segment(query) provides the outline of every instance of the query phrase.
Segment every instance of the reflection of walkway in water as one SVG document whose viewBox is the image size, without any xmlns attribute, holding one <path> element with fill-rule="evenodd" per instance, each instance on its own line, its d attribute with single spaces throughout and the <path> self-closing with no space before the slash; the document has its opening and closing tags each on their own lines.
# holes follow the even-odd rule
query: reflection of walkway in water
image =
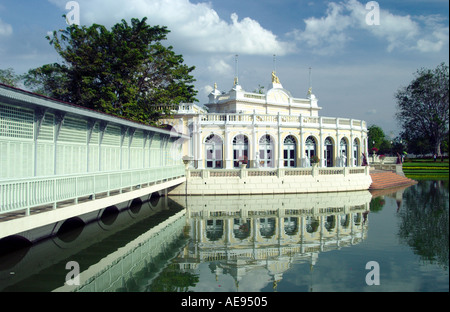
<svg viewBox="0 0 450 312">
<path fill-rule="evenodd" d="M 98 212 L 84 215 L 32 231 L 28 231 L 7 239 L 0 239 L 0 291 L 48 291 L 61 286 L 64 282 L 66 274 L 65 264 L 69 261 L 77 261 L 82 269 L 87 268 L 118 248 L 123 246 L 125 242 L 132 241 L 155 225 L 180 211 L 183 207 L 177 206 L 170 209 L 168 205 L 167 197 L 161 197 L 156 193 L 145 202 L 136 201 L 123 203 L 119 206 L 112 206 Z M 19 249 L 20 245 L 25 247 Z"/>
<path fill-rule="evenodd" d="M 146 268 L 153 262 L 153 260 L 166 251 L 170 244 L 180 238 L 183 234 L 183 230 L 185 223 L 185 211 L 182 210 L 135 239 L 116 251 L 108 255 L 95 264 L 91 266 L 86 270 L 80 273 L 80 286 L 74 286 L 65 285 L 55 290 L 56 292 L 65 291 L 93 292 L 108 291 L 125 291 L 127 283 L 134 279 L 134 275 Z M 155 277 L 159 272 L 155 272 Z"/>
<path fill-rule="evenodd" d="M 357 244 L 366 238 L 368 222 L 367 217 L 371 195 L 367 190 L 362 192 L 317 194 L 274 195 L 265 196 L 210 196 L 206 197 L 196 196 L 188 197 L 187 204 L 188 222 L 192 241 L 178 257 L 177 261 L 181 270 L 192 273 L 198 271 L 201 263 L 210 263 L 210 273 L 218 279 L 226 275 L 232 276 L 235 282 L 235 291 L 240 284 L 258 276 L 259 286 L 254 279 L 252 285 L 257 288 L 250 291 L 258 291 L 272 282 L 274 287 L 293 263 L 305 262 L 314 265 L 318 258 L 319 253 Z M 201 288 L 202 279 L 208 279 L 201 275 L 198 287 Z"/>
</svg>

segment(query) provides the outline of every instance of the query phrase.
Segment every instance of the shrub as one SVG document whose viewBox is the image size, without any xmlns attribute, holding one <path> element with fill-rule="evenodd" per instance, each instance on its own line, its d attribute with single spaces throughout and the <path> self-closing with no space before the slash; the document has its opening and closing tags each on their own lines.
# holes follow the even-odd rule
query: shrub
<svg viewBox="0 0 450 312">
<path fill-rule="evenodd" d="M 314 164 L 317 163 L 319 163 L 320 160 L 318 156 L 316 155 L 315 155 L 311 157 L 310 162 Z"/>
</svg>

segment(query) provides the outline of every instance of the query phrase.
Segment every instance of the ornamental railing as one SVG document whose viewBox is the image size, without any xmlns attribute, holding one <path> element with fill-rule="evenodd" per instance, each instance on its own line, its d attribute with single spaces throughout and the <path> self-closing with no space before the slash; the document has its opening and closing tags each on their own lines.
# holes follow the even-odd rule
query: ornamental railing
<svg viewBox="0 0 450 312">
<path fill-rule="evenodd" d="M 211 113 L 200 115 L 199 123 L 202 125 L 223 125 L 227 124 L 252 125 L 256 124 L 261 125 L 271 125 L 298 126 L 315 128 L 340 129 L 367 130 L 367 126 L 365 121 L 345 118 L 319 117 L 320 116 L 286 115 L 254 114 L 232 113 Z"/>
<path fill-rule="evenodd" d="M 131 170 L 115 172 L 92 173 L 79 175 L 72 175 L 6 180 L 0 181 L 0 214 L 18 211 L 25 210 L 26 215 L 30 215 L 30 209 L 35 207 L 46 206 L 51 206 L 56 210 L 58 203 L 68 201 L 72 201 L 76 204 L 80 198 L 86 198 L 90 200 L 95 199 L 97 195 L 108 196 L 116 193 L 120 193 L 163 182 L 163 181 L 185 176 L 185 169 L 184 165 L 177 165 L 146 169 Z"/>
<path fill-rule="evenodd" d="M 363 167 L 343 167 L 339 168 L 335 167 L 320 167 L 298 168 L 288 168 L 258 169 L 254 168 L 246 169 L 191 169 L 188 171 L 187 178 L 200 178 L 204 179 L 211 178 L 218 178 L 237 177 L 241 178 L 254 177 L 264 177 L 303 176 L 315 176 L 344 175 L 344 176 L 360 174 L 361 175 L 369 175 L 369 169 L 368 165 Z"/>
</svg>

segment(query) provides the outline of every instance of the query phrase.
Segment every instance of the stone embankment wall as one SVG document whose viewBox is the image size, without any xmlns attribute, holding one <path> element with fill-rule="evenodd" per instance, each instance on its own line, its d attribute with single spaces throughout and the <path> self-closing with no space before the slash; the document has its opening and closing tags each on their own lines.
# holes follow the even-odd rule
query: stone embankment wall
<svg viewBox="0 0 450 312">
<path fill-rule="evenodd" d="M 169 192 L 169 195 L 228 195 L 251 194 L 279 194 L 302 193 L 314 193 L 368 190 L 372 182 L 368 167 L 344 168 L 315 168 L 304 169 L 290 168 L 267 170 L 252 169 L 246 170 L 189 170 L 187 173 L 187 182 L 175 188 Z"/>
</svg>

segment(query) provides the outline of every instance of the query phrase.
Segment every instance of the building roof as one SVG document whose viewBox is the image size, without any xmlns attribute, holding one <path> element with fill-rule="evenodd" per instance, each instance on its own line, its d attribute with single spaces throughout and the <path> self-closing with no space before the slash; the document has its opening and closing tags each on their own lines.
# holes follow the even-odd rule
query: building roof
<svg viewBox="0 0 450 312">
<path fill-rule="evenodd" d="M 120 117 L 97 111 L 84 107 L 70 103 L 58 100 L 11 86 L 0 83 L 0 102 L 15 104 L 19 103 L 22 106 L 27 106 L 31 108 L 38 107 L 51 111 L 56 111 L 73 114 L 85 119 L 99 120 L 117 124 L 122 126 L 151 131 L 173 136 L 181 135 L 183 134 L 178 134 L 153 126 L 143 124 Z"/>
<path fill-rule="evenodd" d="M 311 89 L 308 92 L 307 98 L 295 98 L 288 90 L 284 89 L 279 79 L 273 71 L 272 74 L 272 82 L 267 93 L 246 92 L 236 80 L 231 90 L 227 92 L 220 91 L 215 84 L 213 89 L 208 96 L 209 101 L 205 106 L 209 108 L 209 112 L 216 113 L 253 113 L 253 110 L 261 110 L 265 109 L 267 113 L 275 113 L 279 112 L 284 114 L 293 112 L 293 114 L 302 113 L 307 115 L 318 116 L 318 111 L 322 109 L 317 105 L 318 101 Z M 238 105 L 245 103 L 250 104 L 252 108 L 250 109 L 248 105 Z"/>
</svg>

